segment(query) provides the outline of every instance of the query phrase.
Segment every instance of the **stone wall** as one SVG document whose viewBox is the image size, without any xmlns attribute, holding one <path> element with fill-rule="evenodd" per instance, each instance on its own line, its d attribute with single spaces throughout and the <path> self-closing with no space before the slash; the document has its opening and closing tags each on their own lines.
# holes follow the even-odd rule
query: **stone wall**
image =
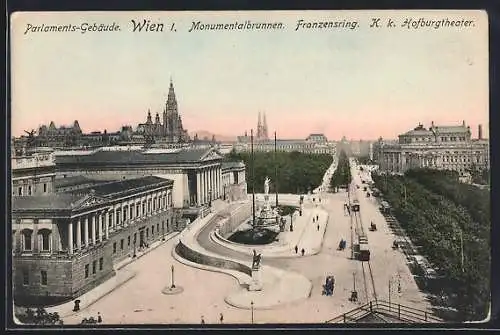
<svg viewBox="0 0 500 335">
<path fill-rule="evenodd" d="M 237 208 L 233 212 L 223 211 L 219 215 L 225 218 L 220 221 L 219 231 L 222 236 L 226 238 L 236 230 L 242 223 L 251 218 L 252 212 L 252 202 L 248 202 Z"/>
<path fill-rule="evenodd" d="M 202 254 L 189 248 L 180 241 L 175 248 L 175 252 L 182 257 L 192 262 L 199 264 L 230 270 L 233 270 L 241 272 L 250 276 L 252 275 L 252 271 L 250 267 L 240 263 L 211 256 Z"/>
<path fill-rule="evenodd" d="M 73 286 L 72 281 L 72 259 L 62 259 L 43 257 L 20 257 L 13 258 L 13 286 L 14 300 L 18 303 L 22 305 L 27 302 L 36 304 L 39 303 L 48 303 L 60 301 L 71 298 Z M 47 273 L 47 285 L 41 285 L 42 270 Z M 28 274 L 29 278 L 29 284 L 25 285 L 23 279 L 23 273 L 25 270 Z"/>
</svg>

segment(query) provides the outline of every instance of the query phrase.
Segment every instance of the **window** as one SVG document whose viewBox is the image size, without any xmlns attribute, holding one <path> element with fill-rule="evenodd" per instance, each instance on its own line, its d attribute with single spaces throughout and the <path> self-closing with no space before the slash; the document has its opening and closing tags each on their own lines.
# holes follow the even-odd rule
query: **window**
<svg viewBox="0 0 500 335">
<path fill-rule="evenodd" d="M 86 264 L 85 267 L 85 278 L 88 278 L 89 276 L 89 264 Z"/>
<path fill-rule="evenodd" d="M 159 223 L 157 223 L 157 232 L 158 234 L 160 230 L 159 227 Z"/>
<path fill-rule="evenodd" d="M 32 185 L 28 186 L 28 195 L 32 195 L 32 187 L 31 186 Z"/>
<path fill-rule="evenodd" d="M 117 245 L 115 241 L 113 244 L 113 254 L 115 254 L 116 253 Z"/>
<path fill-rule="evenodd" d="M 27 229 L 26 229 L 22 231 L 23 237 L 23 250 L 26 251 L 31 251 L 32 249 L 32 231 Z"/>
<path fill-rule="evenodd" d="M 29 272 L 27 270 L 23 270 L 23 285 L 29 285 Z"/>
<path fill-rule="evenodd" d="M 124 207 L 123 216 L 123 221 L 126 221 L 127 219 L 127 217 L 128 207 Z"/>
<path fill-rule="evenodd" d="M 43 185 L 43 192 L 46 193 L 47 191 L 47 185 L 45 182 Z"/>
<path fill-rule="evenodd" d="M 121 239 L 120 244 L 121 250 L 125 249 L 124 248 L 124 239 Z"/>
<path fill-rule="evenodd" d="M 49 230 L 45 229 L 39 231 L 39 234 L 41 238 L 41 251 L 50 251 L 50 238 L 51 234 Z"/>
<path fill-rule="evenodd" d="M 99 270 L 103 270 L 103 258 L 102 256 L 99 260 Z"/>
<path fill-rule="evenodd" d="M 146 228 L 146 239 L 149 238 L 149 228 Z"/>
<path fill-rule="evenodd" d="M 127 241 L 127 246 L 130 246 L 131 238 L 131 236 L 128 236 Z"/>
<path fill-rule="evenodd" d="M 138 204 L 136 207 L 136 217 L 139 217 L 139 213 L 140 207 Z"/>
<path fill-rule="evenodd" d="M 18 187 L 18 195 L 21 196 L 22 196 L 22 187 Z"/>
<path fill-rule="evenodd" d="M 143 202 L 142 205 L 142 215 L 146 214 L 145 213 L 145 202 Z"/>
<path fill-rule="evenodd" d="M 92 272 L 94 274 L 96 274 L 97 262 L 94 260 L 92 264 L 93 265 Z"/>
<path fill-rule="evenodd" d="M 154 225 L 152 225 L 151 230 L 151 234 L 154 235 Z"/>
<path fill-rule="evenodd" d="M 47 272 L 42 270 L 41 273 L 41 285 L 47 285 Z"/>
</svg>

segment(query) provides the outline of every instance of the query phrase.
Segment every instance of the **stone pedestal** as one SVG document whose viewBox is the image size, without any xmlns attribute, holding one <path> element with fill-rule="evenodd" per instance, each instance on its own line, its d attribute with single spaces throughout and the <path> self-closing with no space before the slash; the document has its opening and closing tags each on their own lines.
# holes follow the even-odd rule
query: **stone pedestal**
<svg viewBox="0 0 500 335">
<path fill-rule="evenodd" d="M 252 268 L 252 280 L 249 286 L 249 291 L 261 291 L 263 286 L 262 284 L 261 277 L 260 268 Z"/>
</svg>

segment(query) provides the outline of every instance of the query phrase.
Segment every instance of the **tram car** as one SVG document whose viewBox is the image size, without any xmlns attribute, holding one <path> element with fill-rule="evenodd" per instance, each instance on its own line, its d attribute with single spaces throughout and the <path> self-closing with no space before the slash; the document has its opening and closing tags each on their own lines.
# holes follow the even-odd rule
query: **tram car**
<svg viewBox="0 0 500 335">
<path fill-rule="evenodd" d="M 370 251 L 368 247 L 368 244 L 360 244 L 360 249 L 358 255 L 358 259 L 361 261 L 369 261 L 370 259 Z"/>
</svg>

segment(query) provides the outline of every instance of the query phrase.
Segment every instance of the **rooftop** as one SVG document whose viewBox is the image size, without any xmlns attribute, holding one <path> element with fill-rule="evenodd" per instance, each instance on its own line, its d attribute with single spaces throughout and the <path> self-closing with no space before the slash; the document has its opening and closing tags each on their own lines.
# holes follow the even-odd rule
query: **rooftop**
<svg viewBox="0 0 500 335">
<path fill-rule="evenodd" d="M 164 149 L 157 149 L 139 150 L 131 148 L 127 150 L 96 150 L 84 155 L 80 153 L 71 154 L 66 152 L 62 155 L 56 154 L 56 162 L 58 165 L 69 164 L 126 164 L 130 165 L 145 164 L 179 163 L 198 162 L 204 159 L 217 159 L 222 157 L 217 154 L 212 158 L 209 158 L 209 154 L 214 151 L 209 148 L 186 148 Z"/>
<path fill-rule="evenodd" d="M 243 168 L 245 168 L 245 166 L 244 162 L 240 161 L 231 161 L 229 162 L 222 162 L 222 169 Z"/>
<path fill-rule="evenodd" d="M 136 193 L 139 191 L 162 185 L 173 185 L 173 181 L 168 179 L 152 176 L 143 177 L 119 181 L 109 182 L 74 191 L 37 196 L 21 196 L 12 198 L 12 207 L 13 211 L 28 210 L 64 210 L 73 209 L 80 206 L 81 201 L 89 197 L 89 195 L 100 198 L 104 200 L 112 198 L 118 195 L 123 196 Z"/>
</svg>

